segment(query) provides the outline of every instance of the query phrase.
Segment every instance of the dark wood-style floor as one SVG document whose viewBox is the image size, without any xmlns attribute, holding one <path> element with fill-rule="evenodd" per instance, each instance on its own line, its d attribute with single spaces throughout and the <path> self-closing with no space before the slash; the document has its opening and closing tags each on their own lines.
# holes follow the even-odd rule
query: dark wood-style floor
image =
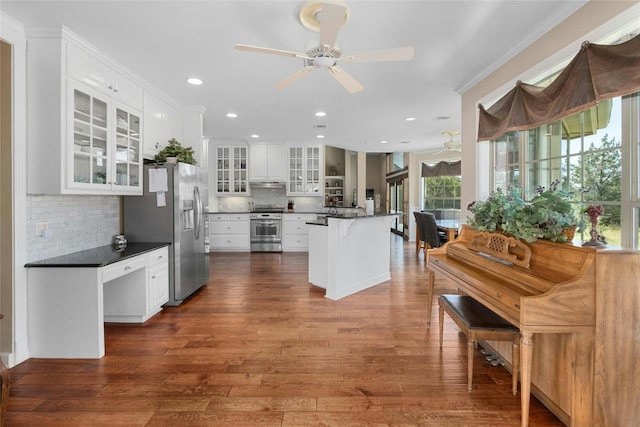
<svg viewBox="0 0 640 427">
<path fill-rule="evenodd" d="M 392 280 L 339 301 L 324 299 L 324 291 L 307 284 L 307 254 L 211 254 L 211 277 L 207 287 L 180 307 L 168 307 L 143 325 L 106 325 L 106 356 L 98 360 L 55 360 L 31 359 L 11 369 L 11 387 L 6 426 L 317 426 L 520 426 L 520 396 L 511 395 L 511 376 L 503 367 L 493 367 L 476 351 L 474 389 L 469 393 L 466 382 L 466 342 L 453 323 L 446 318 L 444 349 L 439 349 L 437 309 L 433 310 L 432 329 L 426 330 L 426 285 L 423 253 L 416 255 L 415 246 L 392 234 Z M 564 425 L 532 396 L 530 427 Z"/>
</svg>

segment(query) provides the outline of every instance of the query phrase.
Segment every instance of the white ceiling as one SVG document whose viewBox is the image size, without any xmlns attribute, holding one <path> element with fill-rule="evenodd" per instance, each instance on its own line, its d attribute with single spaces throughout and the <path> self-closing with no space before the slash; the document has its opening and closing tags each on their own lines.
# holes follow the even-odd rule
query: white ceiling
<svg viewBox="0 0 640 427">
<path fill-rule="evenodd" d="M 325 134 L 324 143 L 357 151 L 375 152 L 440 150 L 447 139 L 441 132 L 460 129 L 460 94 L 520 51 L 586 2 L 582 0 L 513 0 L 437 1 L 433 0 L 345 1 L 350 11 L 350 19 L 340 32 L 337 42 L 344 54 L 414 45 L 415 55 L 412 61 L 342 64 L 344 68 L 364 86 L 363 92 L 349 94 L 324 70 L 316 70 L 284 89 L 276 89 L 275 84 L 304 66 L 301 59 L 234 50 L 236 43 L 302 52 L 320 36 L 299 23 L 298 14 L 307 1 L 212 1 L 13 1 L 1 0 L 0 11 L 22 22 L 26 28 L 55 28 L 64 25 L 115 59 L 184 106 L 202 105 L 206 108 L 204 134 L 212 141 L 247 141 L 253 133 L 260 135 L 259 142 L 314 142 L 318 134 Z M 199 76 L 205 83 L 197 88 L 184 81 L 189 76 Z M 326 111 L 326 117 L 319 119 L 313 115 L 318 110 Z M 226 119 L 226 112 L 238 113 L 237 119 Z M 406 122 L 406 117 L 415 117 L 416 121 Z"/>
</svg>

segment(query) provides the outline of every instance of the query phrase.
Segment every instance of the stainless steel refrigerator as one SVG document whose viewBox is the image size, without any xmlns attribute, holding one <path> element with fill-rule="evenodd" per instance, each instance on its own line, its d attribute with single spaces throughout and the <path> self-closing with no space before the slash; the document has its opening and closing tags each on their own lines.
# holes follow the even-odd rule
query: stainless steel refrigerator
<svg viewBox="0 0 640 427">
<path fill-rule="evenodd" d="M 206 169 L 183 163 L 174 164 L 158 165 L 144 165 L 144 192 L 142 196 L 125 196 L 123 205 L 124 215 L 124 232 L 128 241 L 149 242 L 170 242 L 169 252 L 170 256 L 169 270 L 169 300 L 166 305 L 179 305 L 207 282 L 209 274 L 209 259 L 205 249 L 205 244 L 208 240 L 208 215 L 207 211 L 208 191 L 208 179 Z M 164 172 L 159 169 L 166 169 L 166 179 Z M 155 169 L 150 174 L 149 169 Z"/>
</svg>

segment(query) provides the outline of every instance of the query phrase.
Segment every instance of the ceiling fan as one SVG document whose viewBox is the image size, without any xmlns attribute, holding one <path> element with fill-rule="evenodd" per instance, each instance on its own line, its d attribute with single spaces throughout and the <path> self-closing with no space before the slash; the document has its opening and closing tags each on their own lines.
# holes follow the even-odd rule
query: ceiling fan
<svg viewBox="0 0 640 427">
<path fill-rule="evenodd" d="M 449 141 L 443 142 L 444 150 L 439 151 L 433 154 L 452 153 L 461 153 L 461 141 L 453 141 L 453 137 L 460 134 L 460 131 L 443 131 L 441 135 L 449 136 Z"/>
<path fill-rule="evenodd" d="M 303 25 L 312 28 L 309 24 L 303 20 L 303 12 L 307 9 L 313 8 L 314 14 L 313 19 L 319 23 L 319 30 L 320 34 L 319 45 L 304 53 L 240 44 L 236 44 L 235 48 L 240 50 L 299 58 L 304 60 L 305 67 L 276 84 L 276 88 L 283 88 L 296 81 L 315 69 L 325 69 L 329 71 L 330 75 L 350 93 L 357 93 L 365 88 L 338 64 L 344 62 L 358 63 L 367 62 L 398 61 L 413 59 L 414 47 L 404 47 L 379 50 L 344 56 L 336 44 L 336 39 L 341 28 L 348 19 L 348 9 L 344 4 L 332 2 L 323 2 L 321 3 L 313 3 L 304 8 L 300 15 Z"/>
</svg>

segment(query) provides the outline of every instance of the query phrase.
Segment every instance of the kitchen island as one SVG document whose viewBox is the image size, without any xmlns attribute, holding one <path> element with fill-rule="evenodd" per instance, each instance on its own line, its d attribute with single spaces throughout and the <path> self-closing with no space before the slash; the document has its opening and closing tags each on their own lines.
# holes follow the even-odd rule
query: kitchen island
<svg viewBox="0 0 640 427">
<path fill-rule="evenodd" d="M 329 216 L 323 220 L 309 222 L 309 253 L 308 257 L 309 281 L 312 285 L 326 289 L 325 296 L 330 299 L 337 300 L 384 282 L 390 279 L 390 224 L 399 216 L 396 214 L 362 215 L 341 215 Z"/>
</svg>

